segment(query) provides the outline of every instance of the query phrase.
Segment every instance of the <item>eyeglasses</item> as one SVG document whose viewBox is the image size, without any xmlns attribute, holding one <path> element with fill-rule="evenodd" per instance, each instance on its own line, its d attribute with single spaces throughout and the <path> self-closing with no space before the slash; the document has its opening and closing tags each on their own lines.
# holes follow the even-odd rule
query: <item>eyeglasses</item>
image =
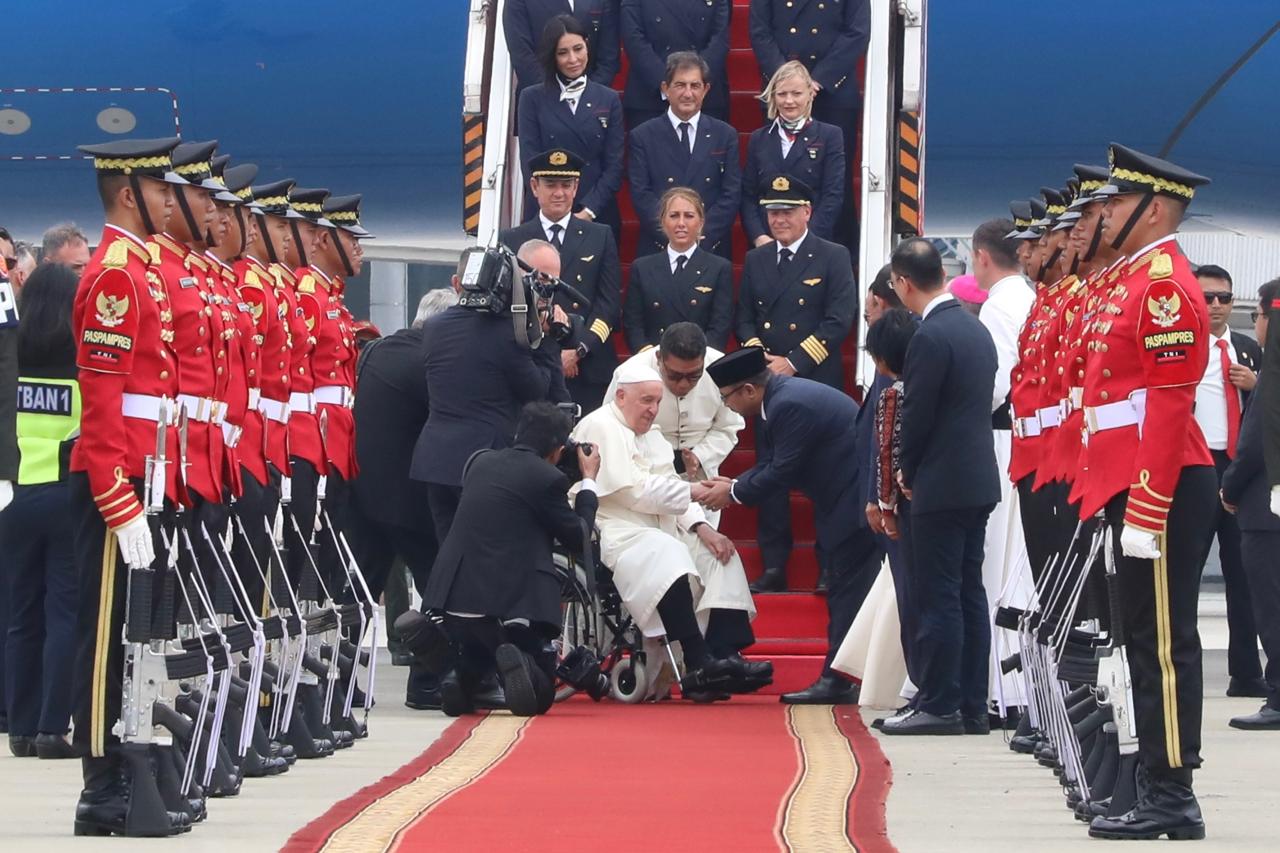
<svg viewBox="0 0 1280 853">
<path fill-rule="evenodd" d="M 1250 312 L 1250 318 L 1251 322 L 1256 322 L 1259 316 L 1267 316 L 1260 313 L 1259 309 L 1252 309 Z"/>
<path fill-rule="evenodd" d="M 668 380 L 674 383 L 686 382 L 695 384 L 701 379 L 704 374 L 704 370 L 698 370 L 685 373 L 677 372 L 663 366 L 663 372 Z"/>
<path fill-rule="evenodd" d="M 722 402 L 727 403 L 733 396 L 746 387 L 746 383 L 735 387 L 727 393 L 721 393 Z"/>
<path fill-rule="evenodd" d="M 1233 303 L 1233 294 L 1229 292 L 1205 292 L 1204 295 L 1207 305 L 1216 302 L 1224 305 Z"/>
</svg>

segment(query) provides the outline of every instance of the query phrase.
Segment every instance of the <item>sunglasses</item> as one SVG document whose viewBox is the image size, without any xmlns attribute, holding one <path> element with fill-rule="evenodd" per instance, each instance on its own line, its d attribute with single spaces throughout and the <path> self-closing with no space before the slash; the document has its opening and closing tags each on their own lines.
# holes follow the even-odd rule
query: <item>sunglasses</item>
<svg viewBox="0 0 1280 853">
<path fill-rule="evenodd" d="M 1249 314 L 1251 322 L 1256 322 L 1259 316 L 1266 316 L 1259 311 L 1259 309 L 1252 309 Z"/>
<path fill-rule="evenodd" d="M 1233 303 L 1233 294 L 1228 292 L 1205 292 L 1204 295 L 1207 305 L 1216 302 L 1224 305 Z"/>
</svg>

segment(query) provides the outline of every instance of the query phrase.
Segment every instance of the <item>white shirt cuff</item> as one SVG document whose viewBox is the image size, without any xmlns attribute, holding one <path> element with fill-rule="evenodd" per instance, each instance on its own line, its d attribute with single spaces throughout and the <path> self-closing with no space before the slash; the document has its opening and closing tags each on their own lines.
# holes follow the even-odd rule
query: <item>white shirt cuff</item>
<svg viewBox="0 0 1280 853">
<path fill-rule="evenodd" d="M 584 478 L 580 481 L 579 488 L 580 491 L 589 491 L 595 493 L 599 490 L 594 479 L 588 478 Z"/>
<path fill-rule="evenodd" d="M 735 503 L 740 505 L 741 501 L 737 499 L 734 490 L 737 480 L 735 479 L 731 482 L 730 493 L 731 500 Z"/>
</svg>

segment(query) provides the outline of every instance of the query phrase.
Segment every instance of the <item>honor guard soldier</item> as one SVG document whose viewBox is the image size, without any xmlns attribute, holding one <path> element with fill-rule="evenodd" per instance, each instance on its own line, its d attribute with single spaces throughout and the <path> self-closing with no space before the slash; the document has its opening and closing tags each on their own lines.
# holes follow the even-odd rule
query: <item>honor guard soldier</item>
<svg viewBox="0 0 1280 853">
<path fill-rule="evenodd" d="M 574 334 L 561 344 L 562 365 L 569 393 L 585 414 L 600 406 L 618 360 L 610 338 L 621 307 L 621 271 L 612 231 L 606 226 L 571 216 L 571 209 L 584 162 L 574 152 L 560 148 L 541 153 L 529 162 L 530 185 L 539 205 L 538 217 L 501 233 L 500 241 L 515 253 L 529 239 L 547 240 L 558 250 L 561 262 L 560 278 L 590 300 L 590 306 L 583 306 L 563 293 L 556 293 L 555 302 L 573 320 Z"/>
<path fill-rule="evenodd" d="M 1209 180 L 1168 162 L 1113 143 L 1110 150 L 1110 181 L 1104 189 L 1103 239 L 1130 258 L 1092 323 L 1083 398 L 1088 447 L 1081 506 L 1082 517 L 1104 511 L 1112 532 L 1131 676 L 1140 758 L 1146 776 L 1134 809 L 1118 817 L 1094 817 L 1089 834 L 1107 838 L 1204 838 L 1204 823 L 1192 787 L 1192 771 L 1199 766 L 1203 692 L 1201 647 L 1196 628 L 1201 555 L 1207 547 L 1216 501 L 1216 476 L 1207 446 L 1193 415 L 1196 388 L 1207 361 L 1207 311 L 1201 291 L 1174 236 L 1196 189 Z"/>
<path fill-rule="evenodd" d="M 145 235 L 165 231 L 174 207 L 171 185 L 186 183 L 172 171 L 171 153 L 176 139 L 126 140 L 79 148 L 93 158 L 107 225 L 78 288 L 73 315 L 82 402 L 82 431 L 73 451 L 69 484 L 80 595 L 77 659 L 73 686 L 74 742 L 83 752 L 84 787 L 75 813 L 76 834 L 174 834 L 189 828 L 189 815 L 147 808 L 161 801 L 149 751 L 135 753 L 121 744 L 115 728 L 121 714 L 126 586 L 130 569 L 144 570 L 155 561 L 156 548 L 144 512 L 179 501 L 176 457 L 177 437 L 167 405 L 179 392 L 172 312 L 163 279 L 153 273 Z M 163 475 L 144 485 L 160 436 L 169 452 Z"/>
<path fill-rule="evenodd" d="M 870 34 L 870 3 L 866 0 L 843 0 L 839 2 L 795 2 L 791 0 L 751 0 L 749 18 L 751 44 L 760 66 L 763 86 L 786 61 L 797 60 L 804 64 L 812 76 L 814 92 L 813 118 L 840 128 L 843 135 L 843 151 L 845 162 L 844 199 L 833 239 L 851 248 L 857 245 L 858 234 L 852 189 L 853 159 L 858 148 L 857 133 L 861 115 L 861 98 L 857 67 L 866 52 Z"/>
<path fill-rule="evenodd" d="M 708 82 L 710 87 L 705 105 L 706 113 L 722 121 L 729 122 L 730 90 L 727 71 L 732 0 L 708 0 L 704 2 L 669 3 L 664 0 L 624 0 L 621 9 L 621 37 L 627 53 L 628 70 L 622 103 L 626 113 L 627 127 L 631 129 L 666 112 L 667 106 L 661 87 L 665 77 L 667 57 L 676 52 L 693 52 L 702 57 L 709 66 Z"/>
<path fill-rule="evenodd" d="M 741 172 L 738 151 L 738 131 L 732 126 L 703 112 L 710 72 L 706 61 L 697 52 L 676 52 L 667 57 L 663 92 L 668 98 L 669 108 L 657 117 L 630 129 L 628 171 L 631 195 L 641 229 L 636 255 L 660 252 L 667 243 L 659 228 L 660 197 L 668 190 L 682 185 L 699 193 L 707 210 L 702 247 L 726 258 L 732 258 L 732 234 L 741 198 Z"/>
<path fill-rule="evenodd" d="M 741 345 L 763 347 L 770 370 L 775 374 L 808 378 L 844 390 L 844 375 L 840 348 L 850 329 L 858 306 L 850 256 L 846 248 L 818 237 L 808 230 L 812 197 L 811 188 L 781 173 L 767 179 L 769 190 L 759 201 L 765 210 L 774 242 L 750 250 L 745 257 L 736 318 L 736 335 Z M 786 588 L 785 568 L 791 548 L 789 495 L 784 491 L 761 504 L 759 540 L 766 573 L 754 585 L 756 591 L 780 591 Z"/>
</svg>

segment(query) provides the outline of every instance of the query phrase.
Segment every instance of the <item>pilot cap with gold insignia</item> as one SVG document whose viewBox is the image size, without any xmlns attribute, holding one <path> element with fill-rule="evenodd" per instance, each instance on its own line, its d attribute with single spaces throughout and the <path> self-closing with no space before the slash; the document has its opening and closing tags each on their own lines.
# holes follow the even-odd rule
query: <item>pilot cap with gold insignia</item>
<svg viewBox="0 0 1280 853">
<path fill-rule="evenodd" d="M 251 188 L 252 196 L 258 208 L 255 212 L 291 219 L 301 219 L 305 217 L 293 209 L 290 198 L 296 182 L 291 179 L 283 179 L 266 184 L 256 185 Z"/>
<path fill-rule="evenodd" d="M 181 141 L 176 137 L 155 139 L 128 139 L 96 144 L 78 146 L 78 150 L 92 158 L 94 167 L 99 176 L 118 176 L 149 177 L 176 184 L 189 183 L 173 171 L 172 151 Z"/>
<path fill-rule="evenodd" d="M 759 204 L 766 209 L 781 209 L 811 205 L 813 197 L 812 189 L 804 183 L 786 174 L 778 174 L 766 179 L 759 200 Z"/>
<path fill-rule="evenodd" d="M 528 164 L 528 172 L 530 177 L 537 178 L 580 178 L 585 165 L 584 160 L 573 152 L 562 148 L 556 148 L 538 154 L 531 158 Z"/>
<path fill-rule="evenodd" d="M 1209 178 L 1189 171 L 1168 161 L 1138 151 L 1117 143 L 1109 145 L 1109 159 L 1110 171 L 1108 184 L 1095 192 L 1101 197 L 1126 194 L 1149 194 L 1162 195 L 1186 202 L 1192 199 L 1197 188 L 1211 182 Z"/>
<path fill-rule="evenodd" d="M 333 223 L 323 216 L 323 204 L 330 194 L 328 189 L 312 188 L 302 188 L 294 187 L 291 192 L 289 198 L 291 207 L 304 218 L 318 225 L 331 228 Z"/>
</svg>

